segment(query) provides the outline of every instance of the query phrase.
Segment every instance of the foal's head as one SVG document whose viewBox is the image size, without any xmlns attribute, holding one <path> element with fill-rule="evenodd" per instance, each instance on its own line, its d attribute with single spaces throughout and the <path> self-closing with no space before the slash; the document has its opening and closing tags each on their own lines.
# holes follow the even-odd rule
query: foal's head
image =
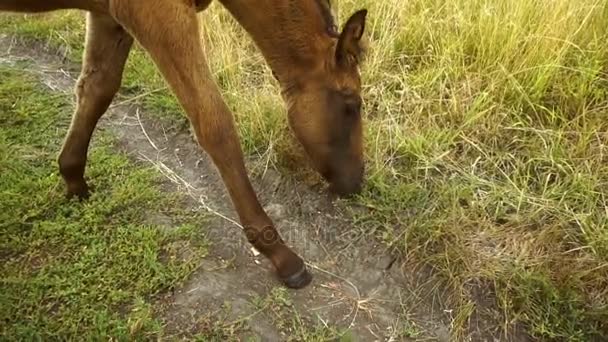
<svg viewBox="0 0 608 342">
<path fill-rule="evenodd" d="M 312 68 L 302 69 L 297 83 L 288 88 L 289 108 L 289 123 L 313 164 L 314 168 L 330 183 L 330 189 L 339 195 L 346 196 L 360 192 L 363 179 L 364 167 L 362 142 L 361 83 L 359 69 L 362 51 L 361 40 L 364 31 L 367 10 L 355 12 L 348 20 L 339 34 L 331 24 L 327 41 L 319 41 L 319 53 Z"/>
</svg>

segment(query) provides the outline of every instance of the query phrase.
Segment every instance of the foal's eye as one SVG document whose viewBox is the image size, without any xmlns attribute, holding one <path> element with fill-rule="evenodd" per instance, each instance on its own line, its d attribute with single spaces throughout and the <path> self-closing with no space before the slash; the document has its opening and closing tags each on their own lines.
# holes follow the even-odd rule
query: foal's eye
<svg viewBox="0 0 608 342">
<path fill-rule="evenodd" d="M 350 99 L 345 102 L 345 111 L 346 115 L 351 116 L 358 116 L 361 110 L 361 101 L 357 98 L 353 98 L 355 99 Z"/>
<path fill-rule="evenodd" d="M 350 116 L 354 116 L 358 114 L 359 110 L 359 108 L 356 104 L 352 103 L 348 103 L 345 105 L 345 109 L 346 115 Z"/>
</svg>

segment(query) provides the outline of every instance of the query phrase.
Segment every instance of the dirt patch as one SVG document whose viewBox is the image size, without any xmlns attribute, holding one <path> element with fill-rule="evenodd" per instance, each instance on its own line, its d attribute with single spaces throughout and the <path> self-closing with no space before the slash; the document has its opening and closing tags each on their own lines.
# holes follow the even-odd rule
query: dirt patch
<svg viewBox="0 0 608 342">
<path fill-rule="evenodd" d="M 235 329 L 233 337 L 256 336 L 265 341 L 287 340 L 289 336 L 307 336 L 297 328 L 311 332 L 319 326 L 349 329 L 354 341 L 391 341 L 417 339 L 449 341 L 450 330 L 446 320 L 448 310 L 441 303 L 429 304 L 441 296 L 416 275 L 407 273 L 396 258 L 365 232 L 365 227 L 352 225 L 340 205 L 336 205 L 323 193 L 315 192 L 304 184 L 270 169 L 252 178 L 253 185 L 284 239 L 309 263 L 314 277 L 313 283 L 305 290 L 280 292 L 288 297 L 281 309 L 292 323 L 288 324 L 267 305 L 260 308 L 259 299 L 277 297 L 276 288 L 280 286 L 273 276 L 269 263 L 260 255 L 255 256 L 236 223 L 236 216 L 222 182 L 209 157 L 201 150 L 187 130 L 166 129 L 161 122 L 150 119 L 145 108 L 124 102 L 113 106 L 101 121 L 99 129 L 110 131 L 119 141 L 118 148 L 139 162 L 151 164 L 166 177 L 167 191 L 180 191 L 190 195 L 192 209 L 209 211 L 213 218 L 206 223 L 208 238 L 211 242 L 210 255 L 182 287 L 159 297 L 167 332 L 175 336 L 186 336 L 215 329 Z M 53 91 L 71 94 L 79 66 L 69 65 L 53 52 L 46 51 L 40 46 L 20 43 L 9 37 L 0 37 L 0 46 L 6 53 L 0 56 L 0 64 L 16 65 L 21 61 L 29 61 L 28 71 L 39 75 L 42 82 Z M 170 226 L 170 220 L 157 214 L 149 218 Z M 246 161 L 250 169 L 261 161 L 250 159 Z M 94 137 L 90 149 L 96 148 Z"/>
</svg>

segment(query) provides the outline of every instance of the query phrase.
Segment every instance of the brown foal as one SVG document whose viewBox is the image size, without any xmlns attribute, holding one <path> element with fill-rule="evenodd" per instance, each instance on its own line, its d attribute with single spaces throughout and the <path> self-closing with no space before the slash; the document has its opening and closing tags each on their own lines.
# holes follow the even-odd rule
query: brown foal
<svg viewBox="0 0 608 342">
<path fill-rule="evenodd" d="M 23 12 L 40 12 L 64 9 L 80 9 L 88 12 L 86 43 L 81 74 L 76 87 L 77 104 L 70 128 L 58 158 L 59 168 L 66 185 L 68 196 L 87 197 L 89 190 L 84 177 L 88 146 L 97 122 L 107 109 L 120 87 L 124 66 L 134 39 L 148 52 L 187 114 L 199 143 L 210 156 L 220 173 L 250 243 L 272 262 L 281 281 L 290 288 L 303 288 L 313 280 L 303 260 L 286 245 L 260 204 L 249 180 L 231 112 L 224 101 L 208 67 L 202 48 L 196 13 L 208 7 L 211 0 L 0 0 L 0 11 Z M 330 189 L 339 195 L 346 196 L 360 191 L 364 168 L 363 156 L 359 64 L 362 52 L 361 39 L 365 26 L 366 10 L 357 11 L 349 18 L 341 32 L 336 31 L 327 0 L 219 0 L 252 37 L 281 85 L 283 97 L 288 107 L 288 122 L 316 169 L 330 184 Z"/>
</svg>

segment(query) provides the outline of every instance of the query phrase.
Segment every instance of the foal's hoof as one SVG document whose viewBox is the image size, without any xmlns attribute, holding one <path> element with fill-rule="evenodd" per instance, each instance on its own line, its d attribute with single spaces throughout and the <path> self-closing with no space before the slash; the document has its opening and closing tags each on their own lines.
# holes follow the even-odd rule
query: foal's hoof
<svg viewBox="0 0 608 342">
<path fill-rule="evenodd" d="M 305 287 L 311 283 L 313 277 L 312 276 L 307 269 L 304 264 L 301 269 L 295 273 L 280 280 L 288 287 L 294 289 L 301 289 Z"/>
<path fill-rule="evenodd" d="M 67 187 L 66 196 L 69 200 L 75 197 L 80 200 L 85 200 L 89 198 L 90 196 L 90 190 L 86 183 L 81 183 L 79 184 L 68 185 Z"/>
</svg>

